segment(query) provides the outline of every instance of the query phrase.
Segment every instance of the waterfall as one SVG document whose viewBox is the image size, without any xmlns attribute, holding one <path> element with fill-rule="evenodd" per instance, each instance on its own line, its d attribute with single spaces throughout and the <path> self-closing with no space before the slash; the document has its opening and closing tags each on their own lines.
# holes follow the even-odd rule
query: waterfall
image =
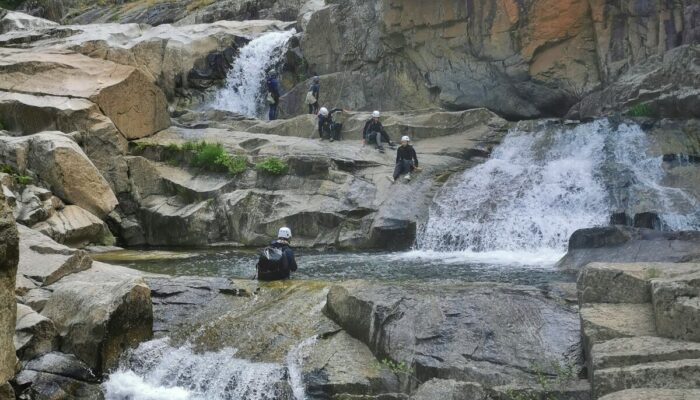
<svg viewBox="0 0 700 400">
<path fill-rule="evenodd" d="M 448 184 L 437 196 L 429 212 L 429 217 L 417 241 L 418 253 L 433 254 L 447 252 L 464 252 L 472 254 L 499 254 L 510 260 L 546 253 L 553 260 L 565 253 L 569 237 L 575 230 L 588 227 L 607 225 L 612 212 L 618 210 L 639 212 L 652 211 L 659 213 L 664 229 L 700 229 L 700 211 L 696 200 L 681 190 L 663 186 L 662 157 L 649 157 L 646 134 L 638 126 L 622 124 L 614 128 L 606 119 L 571 127 L 543 125 L 535 133 L 513 129 L 485 163 L 468 170 Z"/>
<path fill-rule="evenodd" d="M 294 30 L 286 31 L 270 32 L 254 39 L 241 49 L 239 54 L 227 76 L 226 86 L 218 94 L 213 106 L 214 108 L 238 113 L 252 117 L 260 116 L 265 108 L 265 98 L 266 94 L 265 85 L 266 74 L 269 69 L 281 63 L 288 41 L 297 32 Z"/>
<path fill-rule="evenodd" d="M 103 384 L 106 400 L 273 400 L 292 399 L 303 400 L 304 389 L 301 377 L 301 365 L 304 348 L 314 343 L 312 338 L 291 349 L 287 359 L 288 365 L 269 363 L 258 363 L 237 358 L 235 349 L 225 348 L 215 352 L 198 353 L 188 344 L 178 347 L 171 346 L 169 338 L 162 338 L 143 343 L 126 357 L 119 370 L 111 374 L 109 379 Z"/>
</svg>

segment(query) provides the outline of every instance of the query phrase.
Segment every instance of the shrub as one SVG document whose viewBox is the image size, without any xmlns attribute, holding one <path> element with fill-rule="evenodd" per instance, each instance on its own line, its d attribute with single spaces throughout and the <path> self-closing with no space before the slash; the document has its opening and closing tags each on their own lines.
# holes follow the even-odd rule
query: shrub
<svg viewBox="0 0 700 400">
<path fill-rule="evenodd" d="M 634 117 L 653 117 L 654 113 L 652 109 L 648 104 L 641 103 L 631 107 L 628 111 L 627 115 Z"/>
<path fill-rule="evenodd" d="M 275 175 L 281 175 L 287 172 L 288 167 L 286 163 L 282 160 L 276 157 L 270 157 L 261 162 L 256 164 L 256 170 L 260 171 Z"/>
<path fill-rule="evenodd" d="M 216 144 L 204 143 L 201 147 L 196 150 L 193 160 L 193 165 L 210 171 L 222 171 L 226 170 L 226 166 L 222 164 L 228 156 L 222 144 Z"/>
<path fill-rule="evenodd" d="M 18 184 L 23 185 L 27 185 L 32 183 L 33 182 L 33 178 L 29 176 L 21 175 L 17 175 L 19 176 L 15 176 L 15 179 Z"/>
<path fill-rule="evenodd" d="M 0 164 L 0 172 L 9 174 L 13 175 L 16 174 L 16 173 L 15 169 L 11 166 L 6 164 Z"/>
<path fill-rule="evenodd" d="M 225 167 L 229 174 L 233 175 L 237 175 L 244 172 L 247 168 L 247 159 L 242 156 L 229 156 L 227 153 L 217 160 L 217 163 Z"/>
</svg>

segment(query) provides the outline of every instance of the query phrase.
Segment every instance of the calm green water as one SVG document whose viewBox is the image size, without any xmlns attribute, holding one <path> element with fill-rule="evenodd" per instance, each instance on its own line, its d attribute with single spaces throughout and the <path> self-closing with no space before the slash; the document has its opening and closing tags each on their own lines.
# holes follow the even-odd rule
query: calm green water
<svg viewBox="0 0 700 400">
<path fill-rule="evenodd" d="M 300 271 L 293 275 L 293 279 L 308 279 L 332 281 L 355 279 L 364 279 L 388 281 L 419 281 L 452 280 L 475 282 L 504 282 L 520 284 L 537 285 L 555 281 L 574 281 L 576 277 L 555 270 L 552 266 L 558 255 L 503 253 L 499 254 L 407 252 L 399 253 L 353 253 L 339 252 L 325 253 L 295 250 Z M 209 249 L 182 251 L 144 251 L 133 250 L 95 255 L 96 259 L 130 267 L 147 272 L 172 275 L 212 276 L 243 279 L 252 278 L 255 273 L 257 250 L 225 249 Z"/>
</svg>

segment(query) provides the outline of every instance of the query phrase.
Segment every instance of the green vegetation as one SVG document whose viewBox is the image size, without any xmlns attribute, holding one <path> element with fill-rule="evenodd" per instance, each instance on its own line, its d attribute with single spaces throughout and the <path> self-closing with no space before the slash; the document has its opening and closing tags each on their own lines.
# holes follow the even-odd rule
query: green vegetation
<svg viewBox="0 0 700 400">
<path fill-rule="evenodd" d="M 647 104 L 640 103 L 630 108 L 627 113 L 629 116 L 636 117 L 653 117 L 654 113 L 651 107 Z"/>
<path fill-rule="evenodd" d="M 661 276 L 661 271 L 658 269 L 653 267 L 646 270 L 646 278 L 648 279 L 652 279 L 657 278 Z"/>
<path fill-rule="evenodd" d="M 395 362 L 390 359 L 386 358 L 382 360 L 382 364 L 392 370 L 396 374 L 403 374 L 410 375 L 412 372 L 411 368 L 406 363 L 402 362 Z"/>
<path fill-rule="evenodd" d="M 160 157 L 169 164 L 176 166 L 182 162 L 206 171 L 215 172 L 226 172 L 234 176 L 247 171 L 248 165 L 246 157 L 238 155 L 232 156 L 228 154 L 222 144 L 218 143 L 209 143 L 205 141 L 189 141 L 179 145 L 175 143 L 171 143 L 163 147 L 164 152 Z M 140 152 L 152 147 L 157 147 L 157 145 L 149 142 L 136 142 L 136 150 Z"/>
<path fill-rule="evenodd" d="M 556 400 L 557 398 L 553 391 L 576 379 L 576 370 L 574 364 L 568 364 L 563 366 L 557 362 L 552 362 L 551 366 L 554 371 L 554 376 L 546 374 L 541 366 L 535 365 L 531 368 L 535 371 L 538 387 L 533 390 L 520 390 L 511 388 L 506 390 L 506 394 L 509 400 Z"/>
<path fill-rule="evenodd" d="M 24 0 L 0 0 L 0 8 L 4 8 L 10 10 L 14 10 L 23 3 Z"/>
<path fill-rule="evenodd" d="M 33 182 L 33 178 L 29 176 L 23 175 L 16 175 L 15 178 L 16 182 L 21 185 L 27 185 L 32 183 Z"/>
<path fill-rule="evenodd" d="M 11 166 L 6 164 L 0 164 L 0 172 L 12 175 L 14 175 L 16 174 L 16 170 Z"/>
<path fill-rule="evenodd" d="M 264 172 L 275 175 L 281 175 L 287 172 L 288 166 L 284 161 L 276 157 L 270 157 L 256 164 L 256 169 L 259 171 Z"/>
<path fill-rule="evenodd" d="M 35 180 L 31 176 L 23 175 L 18 172 L 15 168 L 9 165 L 5 164 L 0 164 L 0 172 L 5 173 L 11 175 L 15 182 L 21 185 L 26 185 L 30 184 Z"/>
</svg>

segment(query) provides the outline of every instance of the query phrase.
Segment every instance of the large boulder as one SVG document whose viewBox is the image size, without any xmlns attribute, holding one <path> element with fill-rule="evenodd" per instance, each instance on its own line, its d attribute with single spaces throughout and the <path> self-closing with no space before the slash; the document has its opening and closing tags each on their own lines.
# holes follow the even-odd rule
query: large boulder
<svg viewBox="0 0 700 400">
<path fill-rule="evenodd" d="M 592 262 L 618 262 L 622 263 L 639 262 L 691 262 L 700 260 L 700 233 L 695 231 L 679 232 L 665 232 L 646 229 L 621 226 L 589 228 L 576 231 L 570 238 L 568 253 L 555 265 L 559 268 L 569 270 L 578 270 L 583 266 Z"/>
<path fill-rule="evenodd" d="M 43 28 L 56 27 L 59 25 L 55 22 L 51 21 L 42 18 L 38 18 L 24 13 L 6 10 L 2 10 L 0 13 L 0 34 L 15 31 L 25 31 Z"/>
<path fill-rule="evenodd" d="M 544 374 L 555 375 L 555 369 L 564 365 L 579 366 L 582 359 L 578 317 L 575 311 L 543 297 L 534 289 L 491 284 L 433 285 L 386 285 L 355 281 L 331 287 L 324 312 L 354 337 L 366 344 L 378 358 L 387 358 L 406 365 L 420 382 L 434 378 L 449 378 L 492 386 L 521 382 L 526 384 L 535 382 L 536 369 L 541 368 Z"/>
<path fill-rule="evenodd" d="M 110 119 L 103 114 L 98 105 L 87 99 L 8 92 L 0 91 L 0 118 L 3 122 L 4 129 L 15 135 L 27 135 L 47 131 L 80 132 L 75 136 L 86 154 L 111 185 L 115 193 L 127 191 L 125 166 L 120 157 L 126 153 L 127 147 L 126 139 Z"/>
<path fill-rule="evenodd" d="M 92 260 L 85 251 L 72 249 L 57 243 L 47 236 L 39 232 L 18 224 L 20 239 L 20 252 L 18 274 L 37 283 L 42 286 L 48 286 L 71 274 L 86 270 L 92 266 Z M 27 293 L 18 293 L 22 295 Z"/>
<path fill-rule="evenodd" d="M 0 194 L 0 387 L 4 386 L 9 379 L 15 374 L 15 349 L 13 341 L 13 328 L 16 322 L 16 302 L 14 298 L 14 292 L 19 254 L 19 238 L 12 215 L 5 203 L 4 195 Z"/>
<path fill-rule="evenodd" d="M 119 267 L 96 263 L 88 270 L 68 276 L 50 286 L 52 293 L 41 313 L 53 321 L 61 337 L 61 350 L 75 355 L 89 366 L 97 375 L 116 367 L 123 351 L 151 337 L 153 320 L 150 292 L 142 277 L 129 270 Z"/>
<path fill-rule="evenodd" d="M 700 264 L 694 264 L 694 271 L 685 274 L 672 277 L 661 277 L 652 281 L 651 285 L 652 301 L 654 309 L 658 332 L 661 336 L 690 341 L 700 342 Z"/>
<path fill-rule="evenodd" d="M 147 136 L 167 127 L 169 123 L 166 100 L 164 94 L 149 78 L 136 68 L 90 57 L 62 50 L 51 50 L 39 51 L 31 49 L 13 49 L 3 48 L 0 52 L 0 90 L 38 95 L 46 95 L 86 99 L 98 105 L 101 110 L 115 125 L 124 136 L 131 139 Z"/>
<path fill-rule="evenodd" d="M 89 212 L 77 206 L 70 205 L 58 211 L 52 216 L 46 220 L 35 225 L 32 228 L 50 237 L 59 243 L 68 245 L 72 247 L 83 247 L 89 244 L 103 244 L 108 245 L 113 244 L 114 240 L 106 224 L 101 220 Z"/>
<path fill-rule="evenodd" d="M 41 315 L 28 306 L 21 304 L 17 304 L 17 319 L 14 338 L 15 346 L 18 358 L 25 361 L 31 360 L 38 356 L 51 352 L 58 349 L 58 333 L 52 321 Z"/>
<path fill-rule="evenodd" d="M 23 172 L 30 171 L 35 174 L 59 197 L 66 203 L 76 205 L 101 218 L 106 217 L 116 206 L 118 202 L 115 195 L 108 183 L 78 145 L 71 137 L 57 132 L 46 132 L 24 137 L 0 137 L 0 156 L 6 163 L 11 165 Z"/>
<path fill-rule="evenodd" d="M 684 46 L 671 50 L 664 54 L 652 57 L 633 67 L 605 88 L 586 97 L 570 111 L 569 116 L 576 118 L 589 118 L 602 115 L 621 112 L 636 114 L 640 116 L 670 118 L 696 118 L 700 117 L 700 68 L 700 48 L 697 44 Z"/>
</svg>

